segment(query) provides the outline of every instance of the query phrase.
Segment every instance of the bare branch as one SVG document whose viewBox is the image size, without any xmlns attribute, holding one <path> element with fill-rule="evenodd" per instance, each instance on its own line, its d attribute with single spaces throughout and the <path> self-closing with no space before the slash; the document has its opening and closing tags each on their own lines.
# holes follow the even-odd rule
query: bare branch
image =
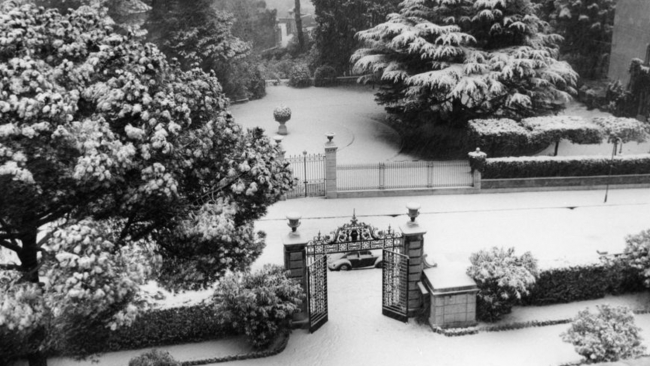
<svg viewBox="0 0 650 366">
<path fill-rule="evenodd" d="M 0 264 L 0 270 L 20 270 L 23 268 L 19 265 L 14 263 L 10 263 L 8 264 Z"/>
<path fill-rule="evenodd" d="M 6 240 L 1 240 L 0 242 L 0 246 L 2 246 L 17 253 L 19 253 L 22 251 L 22 247 L 19 246 L 15 241 L 15 240 L 10 241 Z"/>
</svg>

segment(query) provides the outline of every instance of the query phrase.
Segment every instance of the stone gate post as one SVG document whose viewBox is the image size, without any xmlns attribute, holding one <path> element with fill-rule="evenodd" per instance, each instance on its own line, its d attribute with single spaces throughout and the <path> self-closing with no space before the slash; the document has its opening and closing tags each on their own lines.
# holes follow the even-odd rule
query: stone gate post
<svg viewBox="0 0 650 366">
<path fill-rule="evenodd" d="M 332 141 L 335 135 L 334 133 L 328 133 L 326 135 L 329 141 L 325 143 L 325 155 L 326 159 L 325 176 L 325 184 L 326 198 L 337 198 L 337 164 L 336 157 L 338 146 Z"/>
<path fill-rule="evenodd" d="M 307 294 L 307 281 L 305 248 L 309 239 L 300 233 L 297 229 L 300 224 L 301 215 L 295 212 L 287 214 L 287 218 L 292 231 L 282 237 L 284 248 L 284 262 L 285 270 L 290 272 L 289 277 L 301 284 L 305 294 Z M 298 327 L 303 328 L 308 326 L 309 315 L 307 305 L 308 299 L 304 298 L 300 307 L 301 311 L 293 316 L 294 327 Z"/>
<path fill-rule="evenodd" d="M 419 214 L 420 205 L 416 203 L 409 203 L 407 206 L 409 213 L 410 220 L 406 223 L 399 226 L 404 238 L 404 246 L 405 254 L 409 256 L 408 299 L 408 317 L 415 317 L 422 306 L 423 302 L 421 290 L 417 283 L 421 281 L 423 270 L 423 245 L 425 230 L 421 227 L 415 219 Z"/>
</svg>

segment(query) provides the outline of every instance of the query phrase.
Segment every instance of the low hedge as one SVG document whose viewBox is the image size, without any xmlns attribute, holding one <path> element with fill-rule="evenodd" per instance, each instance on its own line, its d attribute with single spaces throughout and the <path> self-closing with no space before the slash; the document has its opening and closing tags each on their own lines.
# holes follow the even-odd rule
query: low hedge
<svg viewBox="0 0 650 366">
<path fill-rule="evenodd" d="M 483 173 L 482 179 L 504 179 L 521 178 L 599 176 L 610 175 L 611 157 L 599 156 L 549 157 L 545 156 L 531 157 L 488 158 Z M 650 174 L 650 154 L 638 154 L 640 155 L 618 156 L 614 157 L 611 171 L 612 175 Z"/>
<path fill-rule="evenodd" d="M 645 290 L 643 279 L 632 270 L 617 266 L 608 266 L 601 264 L 586 265 L 541 270 L 536 282 L 527 295 L 522 297 L 520 305 L 532 305 L 537 306 L 588 300 L 601 298 L 608 294 L 614 295 L 618 294 L 636 292 Z"/>
</svg>

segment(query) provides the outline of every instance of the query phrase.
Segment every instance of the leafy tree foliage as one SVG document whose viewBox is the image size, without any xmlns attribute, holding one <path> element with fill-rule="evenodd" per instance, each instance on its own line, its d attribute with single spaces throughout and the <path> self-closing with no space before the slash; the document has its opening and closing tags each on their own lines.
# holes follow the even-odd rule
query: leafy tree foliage
<svg viewBox="0 0 650 366">
<path fill-rule="evenodd" d="M 540 6 L 539 14 L 542 18 L 550 23 L 555 32 L 563 36 L 565 40 L 561 43 L 560 52 L 561 58 L 569 62 L 581 77 L 590 79 L 606 77 L 608 69 L 613 30 L 616 0 L 584 0 L 580 1 L 568 0 L 535 0 Z"/>
<path fill-rule="evenodd" d="M 556 100 L 567 99 L 574 91 L 577 75 L 566 62 L 560 62 L 555 59 L 560 36 L 546 33 L 546 24 L 537 17 L 529 0 L 407 0 L 402 3 L 400 13 L 390 15 L 385 23 L 358 33 L 357 37 L 367 45 L 353 55 L 356 73 L 367 74 L 361 80 L 378 82 L 382 86 L 377 95 L 378 102 L 386 106 L 387 111 L 397 115 L 402 122 L 420 124 L 429 121 L 448 126 L 464 128 L 467 121 L 477 118 L 509 117 L 515 119 L 558 112 L 563 106 Z"/>
<path fill-rule="evenodd" d="M 260 51 L 271 48 L 275 46 L 275 29 L 277 13 L 277 9 L 267 10 L 265 1 L 253 0 L 217 0 L 213 3 L 216 8 L 233 14 L 235 21 L 232 27 L 232 34 L 236 37 L 244 41 L 251 43 L 254 50 Z"/>
<path fill-rule="evenodd" d="M 72 318 L 77 325 L 84 325 L 80 318 L 98 319 L 111 329 L 131 322 L 142 307 L 137 286 L 155 275 L 170 288 L 199 288 L 209 284 L 229 270 L 245 269 L 259 254 L 263 246 L 263 235 L 254 234 L 252 221 L 264 214 L 267 207 L 291 187 L 290 171 L 275 159 L 277 148 L 259 130 L 243 131 L 226 110 L 227 102 L 216 79 L 197 68 L 182 72 L 178 63 L 168 61 L 157 48 L 114 33 L 95 12 L 79 10 L 63 16 L 54 10 L 8 3 L 0 16 L 0 245 L 17 253 L 20 263 L 5 265 L 0 269 L 0 332 L 66 332 Z"/>
<path fill-rule="evenodd" d="M 315 31 L 315 43 L 318 65 L 329 65 L 335 68 L 338 75 L 350 71 L 350 57 L 359 46 L 359 41 L 355 39 L 355 33 L 370 28 L 384 21 L 387 14 L 397 11 L 397 6 L 402 0 L 342 0 L 312 0 L 315 6 L 315 13 L 317 25 Z"/>
<path fill-rule="evenodd" d="M 236 37 L 231 33 L 235 20 L 232 14 L 224 11 L 213 9 L 211 0 L 200 0 L 191 2 L 178 0 L 158 0 L 153 3 L 151 14 L 144 25 L 148 32 L 148 41 L 155 43 L 168 58 L 175 58 L 179 60 L 182 68 L 186 70 L 198 64 L 206 73 L 213 69 L 227 96 L 234 99 L 247 98 L 261 98 L 265 93 L 253 93 L 259 86 L 261 75 L 257 69 L 255 60 L 248 59 L 251 49 L 251 44 Z M 255 85 L 246 84 L 247 80 Z M 241 78 L 242 74 L 247 77 Z"/>
</svg>

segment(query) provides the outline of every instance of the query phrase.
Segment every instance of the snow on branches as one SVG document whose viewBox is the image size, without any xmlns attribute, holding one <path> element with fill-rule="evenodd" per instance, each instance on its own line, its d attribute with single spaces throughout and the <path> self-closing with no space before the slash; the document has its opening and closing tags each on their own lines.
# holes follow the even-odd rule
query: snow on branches
<svg viewBox="0 0 650 366">
<path fill-rule="evenodd" d="M 357 51 L 351 58 L 356 73 L 365 75 L 364 80 L 380 81 L 382 88 L 377 95 L 379 102 L 404 119 L 433 119 L 442 123 L 464 125 L 469 119 L 499 116 L 515 118 L 528 117 L 557 111 L 560 107 L 555 100 L 567 100 L 572 93 L 578 76 L 566 63 L 555 60 L 560 36 L 546 33 L 546 24 L 536 17 L 529 0 L 494 0 L 474 1 L 440 0 L 433 2 L 421 0 L 403 1 L 401 13 L 389 16 L 387 22 L 357 33 L 357 38 L 367 46 Z"/>
</svg>

